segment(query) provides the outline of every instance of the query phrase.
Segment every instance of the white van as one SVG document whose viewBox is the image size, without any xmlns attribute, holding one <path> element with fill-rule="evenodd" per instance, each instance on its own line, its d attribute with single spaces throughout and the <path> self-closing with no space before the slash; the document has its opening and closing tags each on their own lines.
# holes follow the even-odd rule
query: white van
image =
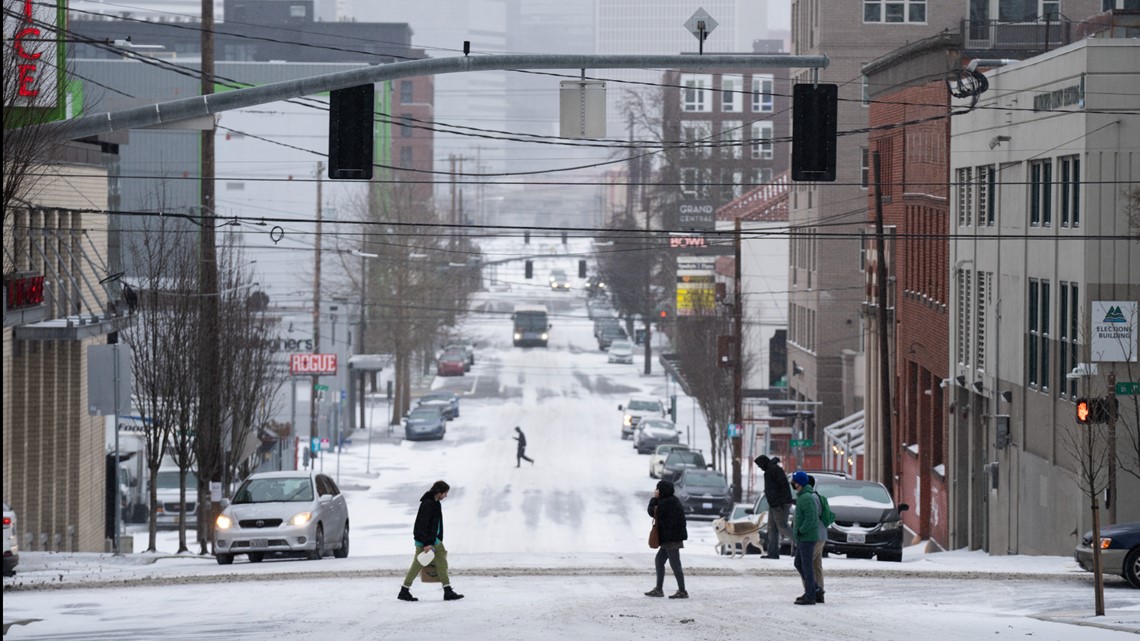
<svg viewBox="0 0 1140 641">
<path fill-rule="evenodd" d="M 180 471 L 178 467 L 165 465 L 158 470 L 156 478 L 157 507 L 156 512 L 156 524 L 160 527 L 175 527 L 183 520 L 190 526 L 196 526 L 197 475 L 195 470 L 191 470 L 186 473 L 186 491 L 185 514 L 183 514 L 179 501 L 180 496 L 179 479 Z"/>
</svg>

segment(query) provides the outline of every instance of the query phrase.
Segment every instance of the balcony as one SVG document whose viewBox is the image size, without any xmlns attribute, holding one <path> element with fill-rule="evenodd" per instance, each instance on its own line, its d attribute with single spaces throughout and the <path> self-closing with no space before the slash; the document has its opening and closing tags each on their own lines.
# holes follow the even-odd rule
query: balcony
<svg viewBox="0 0 1140 641">
<path fill-rule="evenodd" d="M 1012 22 L 992 20 L 980 21 L 963 20 L 960 27 L 965 51 L 1019 51 L 1040 53 L 1054 49 L 1072 42 L 1074 34 L 1074 24 L 1066 18 L 1052 16 L 1031 21 Z"/>
</svg>

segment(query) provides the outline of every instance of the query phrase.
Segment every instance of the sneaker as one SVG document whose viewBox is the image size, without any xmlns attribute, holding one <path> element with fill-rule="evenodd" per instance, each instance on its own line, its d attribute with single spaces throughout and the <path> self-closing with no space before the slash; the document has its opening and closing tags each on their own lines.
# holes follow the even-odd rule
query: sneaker
<svg viewBox="0 0 1140 641">
<path fill-rule="evenodd" d="M 687 599 L 688 597 L 687 591 L 680 589 L 673 594 L 668 597 L 671 599 Z"/>
<path fill-rule="evenodd" d="M 655 588 L 645 593 L 646 596 L 653 597 L 664 597 L 664 593 L 662 588 L 656 587 Z"/>
<path fill-rule="evenodd" d="M 444 587 L 444 600 L 446 601 L 463 599 L 464 595 L 456 593 L 450 586 L 446 586 L 448 587 Z"/>
<path fill-rule="evenodd" d="M 761 555 L 761 557 L 759 558 L 766 559 L 779 560 L 780 556 L 778 555 L 764 554 L 766 555 Z"/>
<path fill-rule="evenodd" d="M 399 600 L 413 602 L 418 601 L 418 598 L 414 597 L 410 592 L 409 588 L 405 587 L 401 587 L 398 597 Z"/>
</svg>

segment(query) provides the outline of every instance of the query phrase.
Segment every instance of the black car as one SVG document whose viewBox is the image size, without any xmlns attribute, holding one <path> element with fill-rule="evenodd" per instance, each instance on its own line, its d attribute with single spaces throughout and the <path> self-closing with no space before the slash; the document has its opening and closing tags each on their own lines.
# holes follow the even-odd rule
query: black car
<svg viewBox="0 0 1140 641">
<path fill-rule="evenodd" d="M 703 456 L 698 450 L 675 450 L 671 452 L 665 460 L 661 476 L 662 480 L 667 480 L 676 483 L 682 472 L 691 469 L 705 469 L 707 465 Z"/>
<path fill-rule="evenodd" d="M 730 486 L 722 475 L 715 471 L 702 469 L 685 469 L 675 483 L 676 495 L 684 507 L 686 516 L 708 516 L 713 518 L 727 516 L 732 510 L 733 504 Z"/>
<path fill-rule="evenodd" d="M 1105 575 L 1120 575 L 1134 588 L 1140 588 L 1140 521 L 1106 526 L 1100 529 L 1100 541 L 1102 570 Z M 1074 556 L 1079 565 L 1085 570 L 1094 571 L 1093 550 L 1092 544 L 1093 534 L 1089 530 L 1074 551 Z"/>
<path fill-rule="evenodd" d="M 904 530 L 900 513 L 910 508 L 904 503 L 896 505 L 885 486 L 877 482 L 851 479 L 833 475 L 817 474 L 815 489 L 826 497 L 836 520 L 828 529 L 828 537 L 825 547 L 825 553 L 838 553 L 857 558 L 869 558 L 873 556 L 880 561 L 901 561 Z"/>
<path fill-rule="evenodd" d="M 598 345 L 600 350 L 607 350 L 612 342 L 619 340 L 628 340 L 628 336 L 624 329 L 619 325 L 613 325 L 603 328 L 598 336 Z"/>
</svg>

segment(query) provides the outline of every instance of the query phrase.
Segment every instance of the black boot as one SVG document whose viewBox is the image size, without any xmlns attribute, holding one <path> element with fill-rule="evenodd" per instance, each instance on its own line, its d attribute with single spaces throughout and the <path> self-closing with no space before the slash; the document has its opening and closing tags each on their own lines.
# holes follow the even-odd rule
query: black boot
<svg viewBox="0 0 1140 641">
<path fill-rule="evenodd" d="M 413 602 L 418 601 L 418 598 L 414 597 L 411 593 L 409 587 L 401 587 L 398 597 L 399 600 Z"/>
<path fill-rule="evenodd" d="M 450 586 L 444 586 L 444 600 L 447 601 L 454 600 L 458 600 L 464 598 L 464 595 L 456 593 Z"/>
</svg>

